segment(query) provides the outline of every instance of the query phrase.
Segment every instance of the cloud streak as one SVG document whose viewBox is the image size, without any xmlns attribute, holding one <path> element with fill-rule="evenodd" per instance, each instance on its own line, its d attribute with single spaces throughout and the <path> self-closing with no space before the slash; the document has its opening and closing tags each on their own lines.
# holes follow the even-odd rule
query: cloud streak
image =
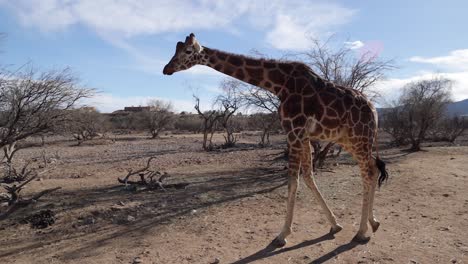
<svg viewBox="0 0 468 264">
<path fill-rule="evenodd" d="M 416 56 L 409 58 L 409 61 L 413 62 L 429 64 L 441 67 L 448 69 L 457 70 L 463 70 L 468 71 L 468 49 L 461 49 L 457 50 L 452 50 L 449 54 L 445 56 L 427 57 Z"/>
<path fill-rule="evenodd" d="M 407 78 L 391 78 L 381 81 L 374 87 L 376 91 L 380 93 L 382 96 L 378 101 L 378 106 L 384 106 L 389 103 L 400 95 L 405 85 L 414 82 L 422 80 L 432 79 L 434 76 L 438 76 L 449 79 L 453 81 L 452 92 L 452 100 L 457 101 L 463 100 L 468 98 L 468 89 L 465 88 L 468 87 L 468 71 L 461 71 L 459 72 L 424 72 L 412 76 Z"/>
</svg>

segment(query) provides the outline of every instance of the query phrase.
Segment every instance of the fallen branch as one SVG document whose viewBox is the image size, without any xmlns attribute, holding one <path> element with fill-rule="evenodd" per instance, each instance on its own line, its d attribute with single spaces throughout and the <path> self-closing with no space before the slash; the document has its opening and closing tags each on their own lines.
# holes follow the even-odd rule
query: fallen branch
<svg viewBox="0 0 468 264">
<path fill-rule="evenodd" d="M 165 191 L 168 188 L 182 189 L 189 185 L 188 183 L 168 184 L 163 184 L 163 180 L 171 176 L 165 172 L 163 173 L 149 169 L 151 160 L 155 157 L 149 158 L 145 167 L 134 171 L 130 169 L 124 179 L 118 178 L 118 182 L 123 184 L 127 187 L 129 185 L 141 185 L 146 186 L 150 189 L 161 189 Z M 138 175 L 140 178 L 140 180 L 136 181 L 129 180 L 129 178 L 134 175 Z M 154 178 L 159 175 L 161 176 L 156 180 Z"/>
<path fill-rule="evenodd" d="M 143 168 L 136 171 L 134 171 L 131 169 L 128 170 L 128 174 L 126 176 L 123 180 L 119 178 L 118 179 L 119 182 L 123 183 L 127 186 L 128 182 L 129 183 L 128 179 L 133 175 L 140 175 L 140 177 L 143 177 L 146 170 L 147 172 L 150 166 L 150 162 L 156 157 L 150 157 L 147 161 L 147 165 Z M 132 184 L 131 182 L 130 184 Z M 133 184 L 135 184 L 134 182 Z"/>
</svg>

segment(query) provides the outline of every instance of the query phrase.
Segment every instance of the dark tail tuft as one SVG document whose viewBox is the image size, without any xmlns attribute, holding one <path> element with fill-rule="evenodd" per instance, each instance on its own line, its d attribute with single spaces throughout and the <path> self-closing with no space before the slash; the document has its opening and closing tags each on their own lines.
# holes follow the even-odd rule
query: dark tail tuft
<svg viewBox="0 0 468 264">
<path fill-rule="evenodd" d="M 384 162 L 377 157 L 376 160 L 376 165 L 380 172 L 380 175 L 378 179 L 378 184 L 379 188 L 380 188 L 383 182 L 387 180 L 389 175 L 388 174 L 387 169 L 386 171 L 386 166 L 385 162 Z"/>
</svg>

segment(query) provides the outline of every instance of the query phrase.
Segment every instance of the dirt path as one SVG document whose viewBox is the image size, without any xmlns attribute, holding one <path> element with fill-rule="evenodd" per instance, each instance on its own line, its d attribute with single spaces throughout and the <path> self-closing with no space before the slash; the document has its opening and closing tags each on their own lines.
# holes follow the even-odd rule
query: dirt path
<svg viewBox="0 0 468 264">
<path fill-rule="evenodd" d="M 258 263 L 467 263 L 468 245 L 468 176 L 467 147 L 429 148 L 425 152 L 406 154 L 397 150 L 386 151 L 385 155 L 391 176 L 390 181 L 376 194 L 375 213 L 382 226 L 367 245 L 358 245 L 349 243 L 357 229 L 360 216 L 361 188 L 357 167 L 346 163 L 333 167 L 333 172 L 322 172 L 316 177 L 319 187 L 344 229 L 333 237 L 326 235 L 330 227 L 309 190 L 301 183 L 296 207 L 293 230 L 285 248 L 272 251 L 264 250 L 282 226 L 285 210 L 285 172 L 281 163 L 272 164 L 271 160 L 281 152 L 281 147 L 265 149 L 242 149 L 214 154 L 199 152 L 190 145 L 163 150 L 160 161 L 170 167 L 173 182 L 191 182 L 187 190 L 129 192 L 114 184 L 116 175 L 122 175 L 125 166 L 138 161 L 122 161 L 128 153 L 122 148 L 121 152 L 114 151 L 116 146 L 102 147 L 101 152 L 107 148 L 106 161 L 101 163 L 96 159 L 78 159 L 62 166 L 59 172 L 52 170 L 51 177 L 35 183 L 31 191 L 39 190 L 44 186 L 58 185 L 65 186 L 54 199 L 48 197 L 32 210 L 51 208 L 59 216 L 55 225 L 42 230 L 31 229 L 28 225 L 5 223 L 0 224 L 0 263 L 131 263 L 139 261 L 143 263 L 217 263 Z M 62 177 L 63 173 L 78 170 L 84 175 L 77 178 Z M 141 143 L 141 153 L 145 152 L 147 143 Z M 76 157 L 76 153 L 70 153 L 69 157 Z M 170 145 L 165 142 L 155 144 Z"/>
</svg>

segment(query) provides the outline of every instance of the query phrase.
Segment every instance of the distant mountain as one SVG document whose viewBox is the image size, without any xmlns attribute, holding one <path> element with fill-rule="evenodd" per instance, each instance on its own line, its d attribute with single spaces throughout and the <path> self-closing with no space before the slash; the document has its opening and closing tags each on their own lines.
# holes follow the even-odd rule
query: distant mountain
<svg viewBox="0 0 468 264">
<path fill-rule="evenodd" d="M 463 115 L 468 116 L 468 99 L 465 99 L 465 100 L 454 102 L 448 105 L 447 110 L 450 115 Z"/>
<path fill-rule="evenodd" d="M 464 100 L 450 103 L 447 107 L 447 113 L 451 116 L 455 115 L 459 115 L 468 116 L 468 99 L 466 99 Z M 377 108 L 377 111 L 379 115 L 379 118 L 381 118 L 382 114 L 392 108 Z"/>
</svg>

